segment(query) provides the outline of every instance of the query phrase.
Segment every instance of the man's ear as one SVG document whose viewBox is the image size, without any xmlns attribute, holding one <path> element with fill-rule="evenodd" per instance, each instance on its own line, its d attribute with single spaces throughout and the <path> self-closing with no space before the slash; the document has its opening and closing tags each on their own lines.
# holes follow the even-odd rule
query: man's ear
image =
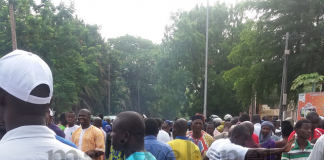
<svg viewBox="0 0 324 160">
<path fill-rule="evenodd" d="M 130 137 L 130 136 L 129 132 L 126 132 L 125 135 L 125 139 L 124 137 L 125 141 L 129 141 Z"/>
</svg>

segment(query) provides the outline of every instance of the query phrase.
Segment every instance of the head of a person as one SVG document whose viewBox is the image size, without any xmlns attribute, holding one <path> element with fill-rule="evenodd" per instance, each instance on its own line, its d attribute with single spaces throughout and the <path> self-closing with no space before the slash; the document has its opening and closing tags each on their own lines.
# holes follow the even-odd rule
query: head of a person
<svg viewBox="0 0 324 160">
<path fill-rule="evenodd" d="M 62 125 L 65 126 L 68 124 L 66 117 L 66 113 L 61 113 L 59 118 Z"/>
<path fill-rule="evenodd" d="M 236 117 L 232 117 L 231 122 L 232 125 L 236 125 L 239 120 L 239 117 L 235 116 Z"/>
<path fill-rule="evenodd" d="M 265 121 L 269 121 L 269 117 L 267 116 L 263 116 L 262 120 Z"/>
<path fill-rule="evenodd" d="M 218 117 L 216 118 L 215 118 L 212 120 L 214 124 L 215 129 L 216 128 L 222 124 L 222 119 Z"/>
<path fill-rule="evenodd" d="M 76 119 L 75 112 L 73 111 L 70 111 L 66 112 L 65 116 L 66 114 L 66 119 L 69 126 L 74 126 Z"/>
<path fill-rule="evenodd" d="M 175 139 L 175 137 L 180 136 L 186 136 L 187 131 L 188 127 L 188 124 L 186 120 L 182 118 L 181 118 L 177 119 L 177 120 L 173 122 L 172 131 L 173 138 Z"/>
<path fill-rule="evenodd" d="M 290 125 L 282 125 L 282 131 L 281 129 L 282 133 L 282 137 L 285 138 L 287 138 L 288 140 L 288 138 L 293 131 L 294 130 L 292 126 Z"/>
<path fill-rule="evenodd" d="M 46 63 L 38 56 L 32 53 L 20 50 L 16 50 L 4 56 L 0 60 L 0 116 L 5 124 L 7 132 L 20 126 L 33 125 L 46 125 L 46 113 L 50 107 L 53 91 L 53 83 L 52 72 Z"/>
<path fill-rule="evenodd" d="M 114 120 L 112 128 L 112 134 L 111 132 L 112 141 L 112 145 L 114 150 L 119 151 L 125 150 L 126 151 L 135 152 L 139 149 L 144 147 L 145 125 L 144 120 L 142 116 L 136 112 L 130 111 L 126 111 L 118 114 Z"/>
<path fill-rule="evenodd" d="M 170 130 L 170 127 L 168 123 L 163 123 L 162 126 L 162 130 L 166 131 L 168 134 Z"/>
<path fill-rule="evenodd" d="M 297 135 L 297 138 L 308 139 L 311 135 L 311 130 L 312 126 L 311 122 L 307 119 L 301 119 L 297 121 L 295 127 L 295 131 Z"/>
<path fill-rule="evenodd" d="M 245 146 L 246 140 L 250 137 L 250 133 L 249 131 L 245 126 L 240 124 L 241 125 L 236 125 L 232 131 L 231 130 L 230 138 L 231 142 L 237 145 L 244 146 Z"/>
<path fill-rule="evenodd" d="M 277 129 L 281 128 L 280 127 L 280 121 L 275 120 L 273 121 L 272 122 L 274 126 L 274 130 Z"/>
<path fill-rule="evenodd" d="M 254 114 L 252 117 L 252 122 L 253 124 L 260 123 L 261 125 L 261 119 L 259 115 L 258 114 Z"/>
<path fill-rule="evenodd" d="M 209 135 L 213 136 L 213 133 L 215 129 L 214 124 L 212 122 L 208 122 L 207 124 L 206 131 Z"/>
<path fill-rule="evenodd" d="M 158 125 L 155 119 L 151 118 L 147 118 L 145 121 L 145 136 L 153 135 L 153 136 L 157 137 L 157 135 L 159 132 Z"/>
<path fill-rule="evenodd" d="M 314 131 L 316 127 L 317 128 L 320 128 L 319 123 L 320 125 L 320 120 L 321 120 L 319 116 L 316 112 L 312 111 L 313 112 L 309 112 L 306 117 L 306 119 L 308 119 L 311 123 L 312 125 L 311 130 Z"/>
<path fill-rule="evenodd" d="M 242 114 L 241 114 L 239 118 L 239 122 L 250 121 L 250 116 L 248 114 L 244 113 Z"/>
<path fill-rule="evenodd" d="M 109 125 L 111 122 L 110 118 L 106 118 L 106 121 Z"/>
<path fill-rule="evenodd" d="M 98 128 L 101 128 L 102 126 L 102 119 L 98 117 L 95 117 L 93 120 L 93 124 L 92 122 L 93 126 L 94 126 Z"/>
<path fill-rule="evenodd" d="M 197 132 L 197 133 L 202 131 L 204 128 L 204 117 L 200 115 L 195 115 L 191 117 L 192 123 L 191 128 L 193 132 Z"/>
<path fill-rule="evenodd" d="M 158 125 L 158 129 L 161 130 L 162 124 L 162 120 L 159 118 L 154 118 Z"/>
<path fill-rule="evenodd" d="M 225 121 L 230 121 L 232 117 L 230 114 L 226 114 L 224 117 L 224 121 L 227 122 Z"/>
<path fill-rule="evenodd" d="M 274 128 L 273 123 L 268 121 L 264 121 L 261 125 L 261 133 L 265 138 L 269 133 L 270 135 L 272 131 L 273 133 Z"/>
<path fill-rule="evenodd" d="M 245 126 L 249 131 L 250 135 L 251 138 L 254 132 L 254 127 L 253 123 L 249 121 L 244 121 L 246 122 L 242 122 L 241 125 Z"/>
<path fill-rule="evenodd" d="M 104 119 L 104 118 L 103 114 L 99 114 L 99 119 L 100 117 L 103 121 Z"/>
<path fill-rule="evenodd" d="M 88 128 L 90 126 L 91 118 L 91 114 L 89 110 L 85 109 L 81 109 L 78 114 L 78 120 L 80 124 L 82 127 L 83 128 Z"/>
</svg>

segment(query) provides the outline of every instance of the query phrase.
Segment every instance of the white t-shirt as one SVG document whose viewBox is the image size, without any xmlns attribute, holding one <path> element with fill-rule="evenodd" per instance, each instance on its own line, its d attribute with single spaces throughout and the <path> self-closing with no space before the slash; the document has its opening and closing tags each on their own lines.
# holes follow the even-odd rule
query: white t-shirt
<svg viewBox="0 0 324 160">
<path fill-rule="evenodd" d="M 261 130 L 261 124 L 260 123 L 256 123 L 255 125 L 254 123 L 254 134 L 255 134 L 259 137 Z"/>
<path fill-rule="evenodd" d="M 0 152 L 1 150 L 0 159 L 3 160 L 63 160 L 61 159 L 68 160 L 93 160 L 84 153 L 84 152 L 62 143 L 55 138 L 55 132 L 54 132 L 46 126 L 36 125 L 30 125 L 28 126 L 22 126 L 9 131 L 4 136 L 0 142 Z"/>
<path fill-rule="evenodd" d="M 70 141 L 71 141 L 73 132 L 81 126 L 75 125 L 72 127 L 66 127 L 64 131 L 65 137 L 65 139 L 69 140 Z"/>
<path fill-rule="evenodd" d="M 77 148 L 80 150 L 82 150 L 82 144 L 83 138 L 85 131 L 91 127 L 91 124 L 88 128 L 84 129 L 82 129 L 79 137 L 79 145 L 77 146 L 81 146 Z"/>
<path fill-rule="evenodd" d="M 322 160 L 324 156 L 324 149 L 323 151 L 324 145 L 324 136 L 322 135 L 316 142 L 314 147 L 313 148 L 313 149 L 308 158 L 308 160 Z"/>
<path fill-rule="evenodd" d="M 170 137 L 168 133 L 163 130 L 160 130 L 157 136 L 157 140 L 161 141 L 165 143 L 168 143 L 170 141 Z"/>
<path fill-rule="evenodd" d="M 248 150 L 249 149 L 235 144 L 233 143 L 228 139 L 219 139 L 212 143 L 211 147 L 208 150 L 206 156 L 211 160 L 244 160 L 247 152 Z"/>
<path fill-rule="evenodd" d="M 106 143 L 106 133 L 100 126 L 100 129 L 103 133 L 105 140 Z"/>
</svg>

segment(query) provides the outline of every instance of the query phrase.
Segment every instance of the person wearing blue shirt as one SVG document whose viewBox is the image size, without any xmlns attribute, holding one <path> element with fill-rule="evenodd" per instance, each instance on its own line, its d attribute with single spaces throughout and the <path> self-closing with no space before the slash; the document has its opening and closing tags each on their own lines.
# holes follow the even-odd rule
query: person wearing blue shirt
<svg viewBox="0 0 324 160">
<path fill-rule="evenodd" d="M 101 117 L 102 123 L 102 129 L 105 129 L 106 125 L 108 125 L 108 122 L 104 120 L 104 118 L 102 114 L 99 114 L 100 119 Z M 106 130 L 106 135 L 108 133 Z"/>
<path fill-rule="evenodd" d="M 163 142 L 157 140 L 157 134 L 159 133 L 158 126 L 158 125 L 155 119 L 151 118 L 149 118 L 145 120 L 145 140 L 144 144 L 145 146 L 145 150 L 149 152 L 158 160 L 176 160 L 174 153 L 171 147 L 167 144 Z"/>
</svg>

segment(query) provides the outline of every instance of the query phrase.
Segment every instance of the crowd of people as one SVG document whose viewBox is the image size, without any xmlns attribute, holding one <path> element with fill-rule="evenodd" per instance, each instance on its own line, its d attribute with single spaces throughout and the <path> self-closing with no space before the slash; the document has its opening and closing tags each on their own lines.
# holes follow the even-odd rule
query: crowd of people
<svg viewBox="0 0 324 160">
<path fill-rule="evenodd" d="M 0 58 L 0 160 L 85 160 L 91 159 L 98 160 L 206 160 L 237 160 L 258 159 L 275 160 L 279 159 L 286 160 L 319 160 L 324 158 L 324 139 L 322 125 L 322 120 L 316 112 L 308 113 L 306 119 L 299 120 L 295 123 L 291 121 L 270 121 L 268 116 L 261 119 L 259 115 L 250 116 L 244 113 L 239 116 L 233 117 L 228 113 L 223 119 L 213 114 L 207 119 L 201 114 L 195 114 L 188 120 L 181 118 L 177 118 L 173 121 L 156 118 L 149 118 L 132 111 L 120 112 L 113 121 L 104 118 L 102 114 L 97 117 L 92 117 L 90 110 L 82 109 L 77 113 L 71 111 L 60 114 L 59 123 L 54 123 L 55 112 L 50 109 L 53 98 L 53 79 L 51 70 L 45 62 L 38 56 L 32 53 L 20 50 L 16 50 Z"/>
</svg>

